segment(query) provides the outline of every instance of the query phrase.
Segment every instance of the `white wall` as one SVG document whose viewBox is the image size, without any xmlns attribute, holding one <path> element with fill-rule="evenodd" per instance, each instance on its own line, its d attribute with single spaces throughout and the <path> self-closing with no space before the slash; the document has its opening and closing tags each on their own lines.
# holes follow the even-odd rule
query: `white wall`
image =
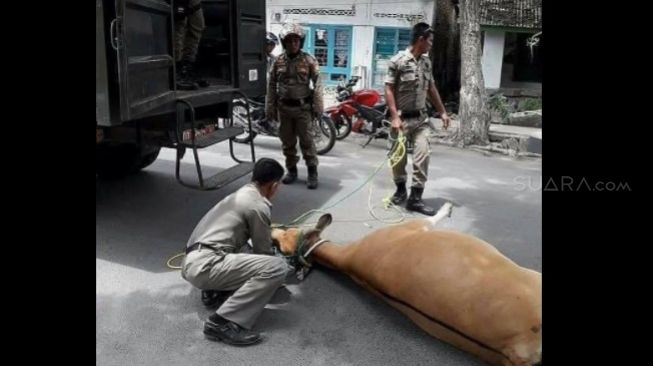
<svg viewBox="0 0 653 366">
<path fill-rule="evenodd" d="M 482 59 L 482 70 L 486 88 L 491 89 L 501 88 L 501 78 L 503 58 L 504 53 L 505 31 L 485 30 L 484 43 Z"/>
<path fill-rule="evenodd" d="M 355 75 L 361 76 L 362 78 L 357 85 L 356 89 L 367 88 L 371 85 L 372 69 L 372 63 L 374 48 L 374 26 L 358 26 L 353 28 L 353 35 L 352 42 L 354 47 L 352 51 L 352 74 Z"/>
<path fill-rule="evenodd" d="M 430 24 L 433 13 L 434 0 L 338 0 L 334 2 L 310 0 L 266 0 L 267 24 L 269 29 L 270 24 L 292 21 L 304 23 L 329 24 L 340 24 L 356 26 L 360 25 L 391 26 L 399 26 L 403 27 L 412 25 L 404 16 L 422 16 L 419 21 L 424 21 Z M 327 15 L 305 14 L 284 14 L 284 9 L 294 9 L 292 8 L 311 9 L 323 9 L 349 11 L 353 11 L 355 15 Z M 400 17 L 387 17 L 388 14 L 400 15 Z M 280 19 L 275 18 L 277 13 Z"/>
<path fill-rule="evenodd" d="M 331 2 L 311 0 L 267 0 L 266 9 L 267 29 L 278 34 L 283 22 L 295 22 L 307 24 L 327 24 L 348 25 L 352 26 L 352 74 L 357 73 L 357 67 L 361 66 L 365 68 L 363 83 L 359 82 L 358 87 L 369 87 L 371 83 L 374 46 L 374 27 L 401 27 L 410 28 L 413 24 L 404 16 L 423 16 L 419 20 L 431 24 L 433 12 L 434 0 L 340 0 Z M 292 8 L 309 9 L 315 8 L 348 11 L 356 11 L 354 15 L 284 14 L 284 9 L 294 9 Z M 280 46 L 274 51 L 275 55 L 282 51 Z M 400 17 L 388 17 L 387 15 L 400 15 Z"/>
</svg>

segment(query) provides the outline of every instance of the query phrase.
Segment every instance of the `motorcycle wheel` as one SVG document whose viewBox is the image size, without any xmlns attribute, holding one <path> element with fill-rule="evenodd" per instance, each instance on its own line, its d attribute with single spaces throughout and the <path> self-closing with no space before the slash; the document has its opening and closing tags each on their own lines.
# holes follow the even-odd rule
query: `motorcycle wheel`
<svg viewBox="0 0 653 366">
<path fill-rule="evenodd" d="M 251 135 L 250 135 L 247 118 L 247 110 L 246 105 L 242 100 L 238 100 L 233 102 L 233 113 L 231 121 L 230 119 L 225 120 L 226 127 L 236 126 L 237 127 L 244 127 L 244 133 L 235 137 L 234 136 L 234 141 L 240 143 L 248 143 L 256 137 L 257 133 L 253 131 Z M 252 124 L 256 122 L 252 120 Z"/>
<path fill-rule="evenodd" d="M 337 134 L 335 126 L 333 122 L 330 118 L 315 118 L 312 123 L 310 131 L 314 141 L 316 149 L 318 155 L 323 155 L 329 152 L 333 147 L 335 143 Z"/>
<path fill-rule="evenodd" d="M 352 123 L 351 118 L 344 114 L 338 114 L 333 122 L 336 130 L 336 139 L 341 140 L 347 137 L 351 133 L 352 129 Z"/>
</svg>

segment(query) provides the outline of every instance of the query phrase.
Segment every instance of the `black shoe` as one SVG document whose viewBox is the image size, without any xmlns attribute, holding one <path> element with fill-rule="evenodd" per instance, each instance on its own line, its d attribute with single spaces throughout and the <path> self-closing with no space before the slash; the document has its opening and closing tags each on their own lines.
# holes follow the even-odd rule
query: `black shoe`
<svg viewBox="0 0 653 366">
<path fill-rule="evenodd" d="M 207 307 L 212 307 L 216 305 L 225 301 L 231 293 L 227 292 L 214 290 L 203 290 L 201 293 L 201 299 L 203 304 Z"/>
<path fill-rule="evenodd" d="M 274 134 L 274 132 L 271 127 L 269 123 L 265 120 L 263 120 L 259 122 L 259 126 L 261 130 L 265 133 L 270 134 Z"/>
<path fill-rule="evenodd" d="M 205 80 L 198 76 L 197 75 L 194 79 L 195 83 L 197 83 L 200 88 L 205 88 L 211 85 L 210 84 L 207 80 Z"/>
<path fill-rule="evenodd" d="M 210 86 L 209 82 L 199 76 L 197 73 L 193 63 L 189 63 L 186 70 L 188 77 L 200 87 L 203 88 Z"/>
<path fill-rule="evenodd" d="M 195 90 L 199 89 L 199 86 L 194 82 L 187 78 L 180 77 L 176 79 L 176 82 L 177 90 Z"/>
<path fill-rule="evenodd" d="M 434 216 L 436 211 L 432 208 L 424 204 L 421 198 L 423 192 L 423 188 L 418 188 L 412 187 L 410 195 L 406 204 L 406 209 L 409 211 L 413 211 L 421 213 L 428 216 Z"/>
<path fill-rule="evenodd" d="M 243 346 L 253 345 L 263 340 L 259 333 L 254 332 L 244 329 L 237 324 L 227 320 L 216 314 L 214 314 L 205 322 L 203 332 L 208 339 L 215 341 L 221 341 L 230 345 Z"/>
<path fill-rule="evenodd" d="M 176 84 L 178 90 L 195 90 L 199 89 L 199 85 L 194 81 L 191 75 L 192 69 L 192 62 L 185 60 L 183 60 L 176 64 Z"/>
<path fill-rule="evenodd" d="M 316 189 L 318 186 L 318 181 L 317 166 L 309 166 L 308 169 L 308 174 L 307 185 L 308 189 Z"/>
<path fill-rule="evenodd" d="M 298 173 L 296 167 L 291 167 L 293 168 L 288 168 L 286 175 L 283 177 L 282 182 L 284 184 L 290 184 L 297 180 Z"/>
<path fill-rule="evenodd" d="M 397 188 L 395 192 L 391 198 L 391 201 L 394 205 L 398 205 L 404 202 L 407 198 L 407 193 L 406 184 L 407 183 L 404 182 L 400 183 L 395 183 Z"/>
</svg>

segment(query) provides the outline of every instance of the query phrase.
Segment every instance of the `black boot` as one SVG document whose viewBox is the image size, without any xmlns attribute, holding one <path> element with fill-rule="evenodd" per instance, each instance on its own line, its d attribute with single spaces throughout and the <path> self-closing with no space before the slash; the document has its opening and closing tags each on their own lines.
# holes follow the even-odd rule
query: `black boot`
<svg viewBox="0 0 653 366">
<path fill-rule="evenodd" d="M 176 79 L 177 90 L 196 90 L 200 88 L 192 79 L 190 75 L 190 71 L 192 67 L 190 61 L 182 61 L 178 63 L 177 62 L 176 71 L 177 72 Z"/>
<path fill-rule="evenodd" d="M 297 180 L 298 173 L 297 170 L 296 165 L 295 167 L 287 168 L 287 172 L 285 176 L 283 177 L 282 182 L 282 183 L 286 184 L 290 184 Z"/>
<path fill-rule="evenodd" d="M 418 188 L 412 187 L 411 192 L 406 205 L 406 209 L 409 211 L 415 211 L 423 214 L 429 216 L 435 216 L 435 210 L 430 207 L 425 205 L 421 199 L 423 191 L 423 188 Z"/>
<path fill-rule="evenodd" d="M 308 174 L 307 185 L 308 189 L 316 189 L 318 186 L 318 179 L 317 166 L 308 166 Z"/>
<path fill-rule="evenodd" d="M 270 124 L 267 119 L 263 119 L 259 121 L 259 126 L 263 131 L 265 133 L 269 134 L 274 135 L 274 132 L 271 127 Z"/>
<path fill-rule="evenodd" d="M 395 183 L 397 188 L 391 199 L 391 201 L 394 205 L 398 205 L 404 202 L 407 198 L 407 193 L 406 184 L 407 183 L 404 182 L 400 183 Z"/>
<path fill-rule="evenodd" d="M 222 341 L 228 344 L 239 346 L 245 346 L 257 343 L 263 338 L 258 333 L 247 330 L 236 324 L 222 317 L 217 314 L 213 314 L 205 323 L 203 332 L 208 339 L 215 341 Z"/>
<path fill-rule="evenodd" d="M 187 72 L 189 79 L 198 85 L 198 86 L 204 88 L 210 86 L 209 82 L 204 79 L 200 77 L 195 68 L 194 63 L 189 61 L 188 64 L 187 68 Z"/>
</svg>

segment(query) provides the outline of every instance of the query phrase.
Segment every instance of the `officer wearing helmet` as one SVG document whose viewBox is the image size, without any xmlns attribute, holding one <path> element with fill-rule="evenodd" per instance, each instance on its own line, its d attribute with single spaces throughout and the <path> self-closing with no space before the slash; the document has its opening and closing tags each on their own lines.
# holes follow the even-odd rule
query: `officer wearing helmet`
<svg viewBox="0 0 653 366">
<path fill-rule="evenodd" d="M 270 69 L 276 58 L 272 53 L 275 47 L 279 45 L 279 40 L 277 36 L 273 33 L 271 32 L 267 32 L 266 37 L 266 46 L 267 64 L 267 68 L 266 70 L 269 75 L 269 73 Z"/>
<path fill-rule="evenodd" d="M 304 30 L 299 24 L 287 23 L 281 28 L 280 37 L 284 52 L 273 62 L 269 75 L 266 109 L 267 120 L 280 120 L 280 134 L 287 172 L 282 181 L 285 184 L 291 184 L 298 179 L 297 164 L 299 160 L 296 147 L 298 138 L 302 154 L 308 168 L 307 187 L 311 189 L 316 189 L 318 185 L 318 176 L 317 171 L 318 161 L 315 145 L 309 130 L 313 119 L 321 115 L 323 110 L 323 96 L 318 63 L 315 57 L 301 50 L 304 42 Z"/>
</svg>

